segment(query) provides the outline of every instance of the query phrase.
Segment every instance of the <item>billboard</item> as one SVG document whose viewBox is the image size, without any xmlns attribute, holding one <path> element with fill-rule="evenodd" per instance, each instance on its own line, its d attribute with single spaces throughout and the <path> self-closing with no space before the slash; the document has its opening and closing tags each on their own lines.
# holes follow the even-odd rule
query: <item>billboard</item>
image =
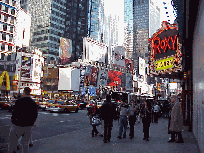
<svg viewBox="0 0 204 153">
<path fill-rule="evenodd" d="M 145 76 L 145 60 L 140 57 L 139 58 L 139 74 L 143 76 Z"/>
<path fill-rule="evenodd" d="M 133 72 L 133 60 L 125 59 L 126 70 Z"/>
<path fill-rule="evenodd" d="M 125 55 L 126 49 L 122 46 L 118 46 L 114 48 L 113 51 L 113 65 L 116 67 L 120 67 L 124 68 L 125 66 Z"/>
<path fill-rule="evenodd" d="M 90 38 L 86 38 L 86 36 L 83 40 L 83 49 L 84 55 L 83 59 L 85 59 L 89 61 L 96 61 L 105 63 L 105 59 L 108 49 L 108 48 L 104 43 L 100 43 Z"/>
<path fill-rule="evenodd" d="M 151 50 L 151 53 L 149 57 L 150 59 L 150 73 L 156 75 L 164 74 L 169 73 L 182 71 L 182 61 L 181 44 L 179 44 L 178 31 L 178 29 L 175 24 L 169 24 L 165 21 L 163 21 L 163 27 L 149 39 L 149 46 Z"/>
<path fill-rule="evenodd" d="M 71 74 L 71 90 L 74 91 L 79 91 L 80 81 L 80 69 L 74 68 L 76 69 L 72 69 Z"/>
<path fill-rule="evenodd" d="M 97 83 L 98 71 L 97 67 L 92 66 L 91 76 L 90 81 L 90 85 L 92 85 L 96 87 L 97 85 Z"/>
<path fill-rule="evenodd" d="M 99 67 L 98 81 L 97 86 L 98 87 L 100 86 L 98 85 L 105 86 L 107 85 L 108 73 L 108 69 L 107 69 L 103 67 Z"/>
<path fill-rule="evenodd" d="M 118 87 L 121 87 L 121 82 L 122 72 L 110 70 L 108 73 L 108 86 L 116 87 L 114 86 Z"/>
<path fill-rule="evenodd" d="M 71 69 L 73 68 L 59 68 L 59 77 L 58 90 L 71 90 Z"/>
<path fill-rule="evenodd" d="M 60 41 L 59 52 L 59 56 L 61 60 L 61 64 L 67 64 L 72 62 L 73 61 L 72 48 L 72 41 L 71 39 L 63 38 L 61 36 Z"/>
</svg>

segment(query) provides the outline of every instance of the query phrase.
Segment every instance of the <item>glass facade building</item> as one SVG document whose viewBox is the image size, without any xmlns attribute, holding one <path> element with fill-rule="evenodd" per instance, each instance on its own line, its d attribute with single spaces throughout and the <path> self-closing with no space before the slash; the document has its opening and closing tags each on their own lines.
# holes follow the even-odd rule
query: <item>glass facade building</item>
<svg viewBox="0 0 204 153">
<path fill-rule="evenodd" d="M 133 38 L 133 66 L 134 70 L 138 71 L 138 57 L 145 59 L 145 61 L 147 64 L 149 60 L 148 49 L 148 39 L 152 34 L 156 32 L 156 30 L 160 28 L 161 23 L 160 22 L 160 9 L 156 6 L 152 0 L 134 0 L 133 9 L 134 7 L 133 18 L 133 29 L 134 33 Z"/>
<path fill-rule="evenodd" d="M 125 27 L 124 32 L 125 30 L 125 36 L 124 45 L 127 51 L 126 58 L 130 58 L 130 59 L 132 58 L 133 46 L 133 0 L 124 0 L 124 21 Z"/>
<path fill-rule="evenodd" d="M 76 60 L 82 57 L 83 43 L 83 39 L 87 34 L 87 14 L 88 0 L 82 1 L 72 0 L 66 1 L 68 0 L 44 0 L 40 1 L 36 0 L 21 0 L 21 7 L 26 11 L 31 14 L 32 18 L 31 25 L 31 45 L 41 48 L 45 57 L 47 57 L 47 61 L 49 64 L 52 60 L 56 63 L 59 55 L 59 45 L 61 37 L 73 40 L 72 41 L 72 52 L 73 50 L 72 60 Z"/>
</svg>

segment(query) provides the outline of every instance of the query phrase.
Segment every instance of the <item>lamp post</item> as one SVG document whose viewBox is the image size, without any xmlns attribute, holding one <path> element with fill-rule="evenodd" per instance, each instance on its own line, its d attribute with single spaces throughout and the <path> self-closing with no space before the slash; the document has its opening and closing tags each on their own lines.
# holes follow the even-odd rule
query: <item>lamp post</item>
<svg viewBox="0 0 204 153">
<path fill-rule="evenodd" d="M 20 94 L 20 90 L 21 82 L 21 78 L 22 68 L 21 70 L 22 64 L 22 48 L 18 49 L 18 54 L 20 50 L 21 51 L 20 58 L 20 69 L 19 76 L 18 89 L 18 94 Z M 19 65 L 18 64 L 18 66 L 19 66 Z"/>
</svg>

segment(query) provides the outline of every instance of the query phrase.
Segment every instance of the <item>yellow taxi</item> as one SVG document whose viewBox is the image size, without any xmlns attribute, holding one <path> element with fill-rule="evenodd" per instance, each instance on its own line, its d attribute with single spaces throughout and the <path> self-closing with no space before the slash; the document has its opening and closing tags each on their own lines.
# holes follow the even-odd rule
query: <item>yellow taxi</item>
<svg viewBox="0 0 204 153">
<path fill-rule="evenodd" d="M 57 101 L 55 102 L 51 105 L 51 106 L 46 109 L 47 110 L 51 112 L 68 112 L 73 111 L 78 112 L 79 108 L 77 104 L 76 104 L 71 101 Z"/>
</svg>

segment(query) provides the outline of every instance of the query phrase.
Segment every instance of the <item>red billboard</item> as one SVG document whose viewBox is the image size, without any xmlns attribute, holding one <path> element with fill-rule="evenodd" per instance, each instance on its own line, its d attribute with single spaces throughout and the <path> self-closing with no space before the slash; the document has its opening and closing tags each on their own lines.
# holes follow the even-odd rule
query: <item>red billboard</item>
<svg viewBox="0 0 204 153">
<path fill-rule="evenodd" d="M 122 72 L 111 70 L 108 72 L 108 86 L 121 86 L 121 80 Z"/>
</svg>

